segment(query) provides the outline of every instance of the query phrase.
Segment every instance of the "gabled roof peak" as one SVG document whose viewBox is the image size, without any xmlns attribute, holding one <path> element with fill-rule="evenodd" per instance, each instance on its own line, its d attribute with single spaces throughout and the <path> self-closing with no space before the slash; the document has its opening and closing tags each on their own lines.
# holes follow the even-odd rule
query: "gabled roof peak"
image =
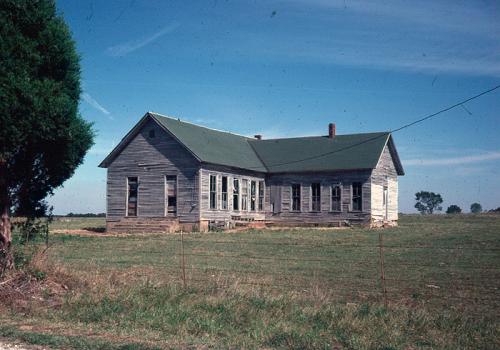
<svg viewBox="0 0 500 350">
<path fill-rule="evenodd" d="M 152 120 L 159 124 L 167 133 L 171 135 L 181 144 L 200 162 L 226 166 L 258 172 L 270 173 L 291 172 L 315 172 L 372 169 L 376 167 L 379 159 L 386 145 L 390 148 L 399 175 L 403 175 L 404 171 L 402 167 L 390 132 L 377 132 L 353 134 L 337 135 L 332 138 L 327 136 L 313 136 L 267 139 L 260 140 L 225 131 L 204 127 L 190 122 L 182 121 L 178 118 L 169 117 L 156 112 L 147 112 L 143 117 L 106 158 L 101 162 L 100 167 L 107 167 L 135 135 L 140 131 L 147 120 Z"/>
</svg>

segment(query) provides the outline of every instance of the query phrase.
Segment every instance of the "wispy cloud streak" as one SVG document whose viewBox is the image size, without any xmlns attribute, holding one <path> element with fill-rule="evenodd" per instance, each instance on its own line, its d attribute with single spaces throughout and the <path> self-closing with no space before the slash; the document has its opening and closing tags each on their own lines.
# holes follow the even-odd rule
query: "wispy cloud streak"
<svg viewBox="0 0 500 350">
<path fill-rule="evenodd" d="M 458 165 L 472 163 L 487 161 L 495 160 L 500 159 L 500 151 L 496 151 L 494 152 L 489 152 L 484 154 L 459 157 L 447 158 L 416 159 L 403 160 L 403 166 L 429 166 L 452 165 Z"/>
<path fill-rule="evenodd" d="M 159 31 L 147 37 L 117 45 L 106 48 L 106 53 L 111 56 L 124 56 L 154 42 L 166 34 L 171 32 L 178 28 L 181 24 L 174 22 L 164 27 Z"/>
<path fill-rule="evenodd" d="M 81 96 L 83 100 L 93 107 L 97 110 L 106 115 L 112 119 L 111 113 L 99 103 L 89 94 L 84 92 Z"/>
</svg>

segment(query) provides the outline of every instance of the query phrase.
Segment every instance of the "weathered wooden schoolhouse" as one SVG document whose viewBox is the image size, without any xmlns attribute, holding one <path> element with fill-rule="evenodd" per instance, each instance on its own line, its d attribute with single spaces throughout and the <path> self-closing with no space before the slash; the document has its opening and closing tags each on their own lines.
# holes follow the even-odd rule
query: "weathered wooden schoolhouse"
<svg viewBox="0 0 500 350">
<path fill-rule="evenodd" d="M 398 224 L 398 175 L 405 175 L 390 132 L 336 135 L 334 124 L 330 124 L 327 136 L 263 139 L 259 134 L 252 138 L 211 129 L 148 111 L 102 162 L 99 166 L 107 169 L 107 230 L 119 232 L 171 232 L 179 230 L 196 230 L 205 231 L 211 226 L 230 227 L 237 225 L 340 226 L 358 224 L 376 226 Z"/>
</svg>

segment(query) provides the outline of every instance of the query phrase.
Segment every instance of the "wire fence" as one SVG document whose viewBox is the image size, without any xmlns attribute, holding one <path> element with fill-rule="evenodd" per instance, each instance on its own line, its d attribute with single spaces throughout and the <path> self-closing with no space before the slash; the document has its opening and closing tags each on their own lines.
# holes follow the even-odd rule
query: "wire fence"
<svg viewBox="0 0 500 350">
<path fill-rule="evenodd" d="M 169 260 L 178 266 L 177 275 L 179 280 L 185 287 L 202 285 L 222 289 L 244 286 L 280 293 L 284 292 L 307 293 L 320 291 L 334 298 L 352 302 L 375 301 L 387 306 L 393 304 L 413 304 L 440 305 L 444 308 L 461 309 L 472 315 L 481 315 L 485 313 L 500 315 L 500 247 L 492 246 L 490 242 L 479 242 L 457 245 L 397 244 L 384 241 L 384 230 L 378 232 L 378 239 L 362 243 L 331 242 L 315 244 L 296 242 L 242 239 L 205 239 L 189 234 L 178 234 L 176 245 Z"/>
</svg>

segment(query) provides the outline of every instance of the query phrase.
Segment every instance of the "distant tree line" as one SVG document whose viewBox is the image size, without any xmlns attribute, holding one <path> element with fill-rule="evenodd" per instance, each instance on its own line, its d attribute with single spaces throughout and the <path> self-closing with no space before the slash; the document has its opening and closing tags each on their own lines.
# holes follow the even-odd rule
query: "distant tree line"
<svg viewBox="0 0 500 350">
<path fill-rule="evenodd" d="M 415 207 L 421 214 L 432 214 L 438 212 L 442 210 L 442 206 L 443 200 L 442 196 L 438 193 L 431 192 L 427 191 L 420 191 L 415 194 L 415 198 L 416 202 Z M 452 204 L 446 209 L 446 214 L 458 214 L 462 213 L 462 209 L 456 204 Z M 471 213 L 475 214 L 483 212 L 483 209 L 480 203 L 476 202 L 471 204 L 470 209 Z M 500 207 L 497 208 L 487 211 L 493 213 L 500 212 Z"/>
<path fill-rule="evenodd" d="M 67 214 L 66 217 L 104 217 L 107 215 L 104 213 L 73 213 L 71 212 Z"/>
</svg>

